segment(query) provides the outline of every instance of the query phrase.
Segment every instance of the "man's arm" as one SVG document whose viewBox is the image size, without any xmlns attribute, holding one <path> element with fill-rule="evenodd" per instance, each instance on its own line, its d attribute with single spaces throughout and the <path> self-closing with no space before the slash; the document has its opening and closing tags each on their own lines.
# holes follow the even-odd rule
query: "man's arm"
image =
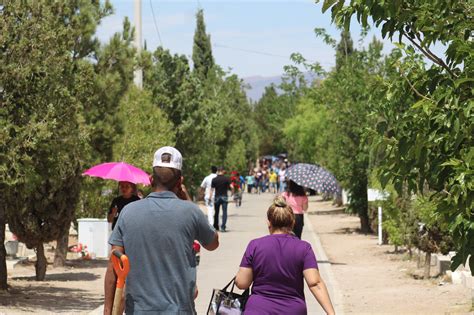
<svg viewBox="0 0 474 315">
<path fill-rule="evenodd" d="M 111 254 L 105 276 L 104 287 L 104 315 L 109 315 L 112 313 L 115 291 L 116 287 L 117 277 L 114 271 L 113 267 L 112 258 L 113 254 Z M 112 251 L 117 250 L 124 253 L 124 248 L 120 246 L 112 246 Z"/>
<path fill-rule="evenodd" d="M 210 194 L 209 194 L 208 198 L 211 200 L 215 190 L 215 188 L 211 188 L 210 190 Z"/>
<path fill-rule="evenodd" d="M 201 244 L 205 249 L 209 251 L 213 251 L 219 247 L 219 236 L 217 232 L 215 232 L 214 237 L 214 239 L 208 244 L 207 245 Z"/>
</svg>

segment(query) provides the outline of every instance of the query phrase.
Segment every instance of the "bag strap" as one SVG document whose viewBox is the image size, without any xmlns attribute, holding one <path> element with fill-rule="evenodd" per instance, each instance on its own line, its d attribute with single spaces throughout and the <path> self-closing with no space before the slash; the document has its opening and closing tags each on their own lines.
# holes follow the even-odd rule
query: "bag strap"
<svg viewBox="0 0 474 315">
<path fill-rule="evenodd" d="M 231 292 L 233 292 L 233 290 L 235 283 L 235 277 L 236 279 L 235 275 L 230 282 L 221 290 L 226 291 L 231 284 L 232 284 L 232 287 Z"/>
</svg>

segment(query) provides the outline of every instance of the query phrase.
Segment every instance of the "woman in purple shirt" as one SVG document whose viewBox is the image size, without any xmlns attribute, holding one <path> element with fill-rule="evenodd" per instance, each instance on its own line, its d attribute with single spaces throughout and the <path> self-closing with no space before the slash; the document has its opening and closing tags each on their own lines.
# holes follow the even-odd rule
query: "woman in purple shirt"
<svg viewBox="0 0 474 315">
<path fill-rule="evenodd" d="M 305 302 L 303 277 L 310 290 L 327 314 L 334 314 L 334 310 L 326 287 L 319 273 L 316 258 L 310 244 L 297 238 L 292 232 L 295 221 L 293 212 L 284 199 L 279 195 L 267 211 L 268 226 L 270 235 L 253 240 L 249 244 L 242 259 L 235 283 L 239 289 L 248 289 L 253 281 L 252 293 L 247 302 L 244 313 L 245 315 L 286 314 L 300 315 L 307 314 L 307 310 Z"/>
</svg>

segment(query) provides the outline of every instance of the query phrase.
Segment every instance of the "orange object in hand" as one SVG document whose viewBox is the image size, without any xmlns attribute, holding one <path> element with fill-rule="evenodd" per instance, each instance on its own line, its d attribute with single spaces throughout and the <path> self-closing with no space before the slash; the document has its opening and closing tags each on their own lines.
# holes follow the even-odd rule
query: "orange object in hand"
<svg viewBox="0 0 474 315">
<path fill-rule="evenodd" d="M 120 251 L 114 250 L 112 253 L 112 259 L 114 271 L 117 276 L 117 280 L 115 293 L 112 314 L 117 315 L 120 313 L 123 294 L 123 289 L 125 285 L 125 281 L 130 269 L 129 261 L 127 256 Z"/>
</svg>

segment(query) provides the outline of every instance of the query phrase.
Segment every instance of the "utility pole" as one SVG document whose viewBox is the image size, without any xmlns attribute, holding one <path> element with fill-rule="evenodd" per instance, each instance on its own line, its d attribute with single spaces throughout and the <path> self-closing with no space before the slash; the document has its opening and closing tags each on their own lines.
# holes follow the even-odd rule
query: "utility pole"
<svg viewBox="0 0 474 315">
<path fill-rule="evenodd" d="M 137 52 L 137 54 L 140 54 L 142 47 L 142 9 L 141 0 L 134 0 L 134 11 L 135 17 L 134 15 L 135 29 L 135 37 L 134 41 Z M 143 73 L 141 68 L 137 68 L 134 72 L 134 83 L 139 89 L 143 89 Z"/>
</svg>

